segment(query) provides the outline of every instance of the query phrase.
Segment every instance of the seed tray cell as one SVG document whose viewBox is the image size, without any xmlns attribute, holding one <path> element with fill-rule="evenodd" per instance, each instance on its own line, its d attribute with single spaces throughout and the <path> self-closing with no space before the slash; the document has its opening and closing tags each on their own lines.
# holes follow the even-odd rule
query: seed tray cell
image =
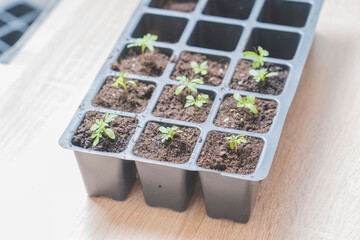
<svg viewBox="0 0 360 240">
<path fill-rule="evenodd" d="M 268 1 L 263 0 L 245 1 L 231 1 L 199 0 L 193 11 L 185 12 L 163 9 L 156 4 L 167 1 L 158 1 L 142 0 L 103 66 L 60 140 L 61 146 L 75 152 L 89 196 L 106 196 L 119 200 L 125 199 L 134 180 L 134 164 L 139 175 L 146 203 L 151 206 L 165 207 L 178 211 L 184 211 L 191 197 L 197 176 L 199 175 L 207 213 L 210 217 L 225 218 L 244 223 L 249 220 L 257 194 L 259 182 L 267 176 L 272 163 L 285 119 L 297 87 L 313 40 L 316 22 L 322 5 L 322 0 L 295 1 L 310 7 L 307 14 L 298 14 L 289 19 L 288 24 L 283 24 L 287 16 L 270 17 L 262 10 L 267 7 Z M 226 72 L 220 84 L 216 86 L 208 85 L 197 86 L 199 90 L 212 93 L 213 103 L 205 121 L 200 123 L 155 116 L 152 114 L 165 87 L 169 85 L 176 85 L 180 83 L 171 78 L 179 57 L 184 52 L 191 52 L 220 58 L 225 57 L 229 62 Z M 127 78 L 157 84 L 155 89 L 144 111 L 139 114 L 92 106 L 92 102 L 108 76 L 119 76 L 120 72 L 110 66 L 128 53 L 127 44 L 149 32 L 159 35 L 159 40 L 153 45 L 169 56 L 169 61 L 159 74 L 151 75 L 131 73 Z M 197 163 L 208 135 L 212 131 L 235 134 L 244 134 L 250 137 L 260 139 L 263 143 L 260 156 L 254 171 L 248 174 L 238 174 L 199 167 Z M 85 115 L 89 111 L 107 112 L 137 119 L 138 125 L 125 150 L 119 153 L 100 152 L 75 146 L 71 142 L 74 133 L 83 120 Z M 147 159 L 135 155 L 133 151 L 146 126 L 149 122 L 156 122 L 166 126 L 175 126 L 199 129 L 199 135 L 188 162 L 177 163 Z M 270 51 L 267 61 L 274 64 L 287 66 L 289 72 L 283 89 L 280 94 L 275 95 L 232 89 L 230 85 L 238 63 L 241 59 L 245 59 L 241 53 L 245 50 L 250 50 L 259 45 Z M 276 114 L 268 131 L 261 133 L 216 126 L 214 122 L 224 98 L 237 92 L 243 96 L 250 94 L 257 98 L 277 102 Z M 276 0 L 270 8 L 278 8 Z M 213 6 L 225 4 L 216 10 Z M 107 171 L 112 171 L 109 175 L 102 177 Z M 296 4 L 290 4 L 292 8 L 298 8 Z M 276 14 L 285 14 L 280 9 Z M 239 11 L 238 4 L 244 4 Z M 235 12 L 225 10 L 233 8 Z M 298 11 L 304 11 L 301 6 Z"/>
</svg>

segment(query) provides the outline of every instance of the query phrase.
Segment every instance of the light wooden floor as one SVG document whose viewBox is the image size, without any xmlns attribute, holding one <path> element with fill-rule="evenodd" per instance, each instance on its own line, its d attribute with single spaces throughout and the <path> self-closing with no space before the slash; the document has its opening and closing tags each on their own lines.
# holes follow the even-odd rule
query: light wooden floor
<svg viewBox="0 0 360 240">
<path fill-rule="evenodd" d="M 147 207 L 144 202 L 139 183 L 134 187 L 128 200 L 120 202 L 99 198 L 87 198 L 78 169 L 71 152 L 61 149 L 57 142 L 101 66 L 139 1 L 113 0 L 63 0 L 14 61 L 15 73 L 23 69 L 19 80 L 0 67 L 0 239 L 227 239 L 360 239 L 360 76 L 360 0 L 325 0 L 316 33 L 316 37 L 295 98 L 287 119 L 272 168 L 268 178 L 262 182 L 254 213 L 249 223 L 244 225 L 225 220 L 215 220 L 206 216 L 203 200 L 198 187 L 187 211 L 180 213 L 165 209 Z"/>
</svg>

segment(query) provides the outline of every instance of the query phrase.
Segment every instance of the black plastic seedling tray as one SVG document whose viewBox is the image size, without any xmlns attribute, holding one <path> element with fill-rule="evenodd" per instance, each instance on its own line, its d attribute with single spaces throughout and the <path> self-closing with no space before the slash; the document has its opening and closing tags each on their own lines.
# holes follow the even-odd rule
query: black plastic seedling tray
<svg viewBox="0 0 360 240">
<path fill-rule="evenodd" d="M 137 9 L 96 78 L 87 94 L 60 140 L 61 146 L 74 151 L 80 168 L 87 191 L 90 196 L 105 196 L 118 200 L 125 200 L 135 179 L 137 169 L 140 179 L 146 203 L 151 206 L 160 206 L 184 212 L 192 194 L 197 176 L 199 173 L 207 213 L 210 217 L 231 219 L 243 223 L 248 221 L 256 198 L 259 182 L 267 176 L 272 163 L 285 119 L 300 79 L 303 68 L 313 40 L 316 23 L 323 0 L 293 1 L 236 0 L 199 0 L 193 12 L 182 12 L 156 8 L 157 1 L 143 0 Z M 161 76 L 153 77 L 131 74 L 127 77 L 155 84 L 156 88 L 145 110 L 139 114 L 95 107 L 91 104 L 108 76 L 119 76 L 119 72 L 111 69 L 111 64 L 127 51 L 126 45 L 147 33 L 157 34 L 159 38 L 155 46 L 167 55 L 178 57 L 185 51 L 224 57 L 229 60 L 229 65 L 222 82 L 219 86 L 200 85 L 197 89 L 209 92 L 214 101 L 207 119 L 204 123 L 195 123 L 157 117 L 152 112 L 165 86 L 180 84 L 170 78 L 176 63 L 170 61 Z M 251 93 L 233 89 L 229 86 L 239 60 L 244 59 L 242 52 L 260 45 L 271 52 L 267 62 L 288 66 L 289 73 L 283 91 L 278 96 L 251 92 L 257 98 L 276 101 L 277 105 L 277 112 L 269 131 L 265 133 L 256 133 L 215 126 L 214 122 L 223 98 L 238 91 L 243 96 Z M 247 175 L 216 171 L 197 166 L 197 161 L 210 131 L 216 131 L 235 134 L 245 134 L 262 140 L 264 144 L 255 171 Z M 97 152 L 72 145 L 72 137 L 88 111 L 108 112 L 137 119 L 137 127 L 126 149 L 119 153 Z M 200 135 L 189 161 L 182 164 L 146 159 L 133 155 L 133 149 L 148 122 L 158 122 L 164 125 L 173 125 L 191 127 L 200 130 Z"/>
<path fill-rule="evenodd" d="M 16 43 L 16 42 L 23 34 L 38 16 L 42 12 L 37 8 L 27 3 L 18 1 L 19 2 L 12 3 L 8 5 L 4 9 L 0 9 L 0 55 L 6 51 L 12 46 Z"/>
</svg>

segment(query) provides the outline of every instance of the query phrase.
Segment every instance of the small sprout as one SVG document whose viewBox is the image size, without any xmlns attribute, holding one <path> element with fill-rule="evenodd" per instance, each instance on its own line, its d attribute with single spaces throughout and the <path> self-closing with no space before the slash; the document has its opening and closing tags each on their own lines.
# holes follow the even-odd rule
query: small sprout
<svg viewBox="0 0 360 240">
<path fill-rule="evenodd" d="M 174 126 L 170 128 L 171 127 L 166 127 L 166 128 L 162 126 L 157 129 L 162 133 L 163 133 L 162 137 L 161 138 L 161 142 L 164 142 L 169 139 L 173 140 L 174 135 L 177 133 L 181 133 L 184 131 L 178 130 L 180 128 L 176 126 Z"/>
<path fill-rule="evenodd" d="M 247 143 L 247 141 L 245 137 L 244 138 L 245 134 L 240 134 L 242 135 L 233 135 L 229 137 L 225 137 L 224 139 L 229 141 L 230 148 L 233 150 L 235 149 L 236 154 L 238 151 L 238 145 L 242 144 L 243 143 Z"/>
<path fill-rule="evenodd" d="M 135 87 L 136 87 L 136 83 L 135 82 L 131 80 L 125 81 L 125 79 L 124 78 L 129 75 L 129 73 L 125 73 L 121 72 L 119 77 L 116 80 L 114 84 L 112 84 L 113 87 L 118 88 L 120 84 L 124 89 L 126 93 L 127 94 L 128 94 L 128 90 L 126 86 L 127 84 L 131 84 Z"/>
<path fill-rule="evenodd" d="M 109 128 L 106 128 L 110 125 L 108 124 L 113 121 L 117 116 L 118 115 L 114 114 L 105 113 L 105 120 L 101 119 L 96 119 L 95 123 L 91 126 L 90 130 L 95 132 L 91 135 L 91 137 L 93 140 L 94 138 L 93 143 L 94 148 L 99 142 L 100 138 L 103 138 L 102 133 L 106 132 L 105 133 L 109 138 L 114 139 L 115 139 L 115 135 L 113 131 Z"/>
<path fill-rule="evenodd" d="M 147 48 L 151 51 L 154 51 L 153 43 L 158 39 L 158 37 L 157 35 L 153 35 L 149 33 L 145 35 L 144 34 L 143 38 L 139 38 L 135 39 L 133 43 L 127 45 L 127 48 L 136 47 L 141 47 L 142 54 L 144 54 L 146 48 Z"/>
<path fill-rule="evenodd" d="M 207 61 L 202 62 L 199 66 L 197 63 L 198 62 L 192 61 L 190 64 L 193 69 L 193 70 L 195 74 L 199 74 L 199 73 L 204 76 L 205 75 L 209 72 L 206 70 L 208 67 L 207 63 L 209 62 Z"/>
<path fill-rule="evenodd" d="M 258 46 L 258 53 L 256 52 L 256 48 L 254 52 L 252 51 L 246 51 L 242 54 L 246 57 L 250 58 L 254 58 L 252 67 L 255 68 L 257 68 L 264 65 L 265 57 L 268 56 L 269 56 L 269 52 L 261 47 L 262 46 Z"/>
<path fill-rule="evenodd" d="M 175 95 L 179 95 L 185 88 L 188 88 L 188 94 L 190 94 L 192 92 L 197 93 L 198 91 L 196 87 L 194 86 L 197 84 L 204 84 L 204 81 L 201 79 L 194 79 L 190 81 L 186 76 L 180 76 L 182 77 L 178 77 L 175 79 L 181 82 L 181 85 L 178 86 L 175 91 Z"/>
<path fill-rule="evenodd" d="M 253 76 L 253 78 L 256 82 L 265 81 L 266 77 L 267 78 L 273 77 L 278 75 L 278 73 L 276 72 L 268 72 L 268 70 L 267 68 L 263 68 L 258 70 L 252 69 L 249 72 L 249 74 Z"/>
<path fill-rule="evenodd" d="M 196 100 L 192 95 L 188 95 L 186 98 L 186 103 L 184 107 L 185 108 L 189 107 L 193 105 L 195 106 L 195 110 L 196 108 L 200 108 L 204 105 L 203 104 L 208 102 L 209 96 L 210 95 L 204 94 L 199 94 Z"/>
<path fill-rule="evenodd" d="M 248 94 L 244 100 L 239 93 L 234 93 L 233 97 L 237 102 L 238 100 L 237 107 L 243 108 L 247 108 L 251 110 L 254 114 L 258 114 L 258 111 L 254 104 L 255 98 L 255 96 L 249 95 Z"/>
</svg>

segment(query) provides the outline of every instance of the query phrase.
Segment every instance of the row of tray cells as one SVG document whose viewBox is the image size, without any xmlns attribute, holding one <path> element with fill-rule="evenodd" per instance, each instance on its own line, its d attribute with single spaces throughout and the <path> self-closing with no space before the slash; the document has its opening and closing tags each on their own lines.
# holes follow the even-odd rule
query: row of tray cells
<svg viewBox="0 0 360 240">
<path fill-rule="evenodd" d="M 298 27 L 302 27 L 305 25 L 311 6 L 309 3 L 307 3 L 296 1 L 272 0 L 266 0 L 258 17 L 257 20 L 261 22 Z M 202 14 L 208 15 L 224 17 L 244 20 L 248 18 L 254 6 L 255 0 L 208 0 Z M 154 0 L 150 3 L 150 7 L 189 12 L 193 11 L 198 1 L 196 0 Z"/>
<path fill-rule="evenodd" d="M 235 51 L 243 31 L 243 26 L 205 21 L 200 20 L 197 23 L 187 42 L 188 45 L 198 47 L 223 51 Z M 293 58 L 295 54 L 300 38 L 299 33 L 281 31 L 259 28 L 254 28 L 245 48 L 247 50 L 253 50 L 253 46 L 261 46 L 269 51 L 273 58 L 287 59 L 288 60 Z M 131 36 L 134 38 L 139 38 L 148 33 L 154 34 L 158 36 L 158 41 L 163 42 L 174 43 L 178 42 L 184 30 L 187 23 L 187 19 L 153 14 L 144 14 Z"/>
<path fill-rule="evenodd" d="M 6 7 L 0 10 L 0 55 L 3 53 L 16 43 L 18 40 L 37 17 L 41 11 L 35 7 L 26 3 L 20 3 L 18 4 L 13 4 Z"/>
</svg>

